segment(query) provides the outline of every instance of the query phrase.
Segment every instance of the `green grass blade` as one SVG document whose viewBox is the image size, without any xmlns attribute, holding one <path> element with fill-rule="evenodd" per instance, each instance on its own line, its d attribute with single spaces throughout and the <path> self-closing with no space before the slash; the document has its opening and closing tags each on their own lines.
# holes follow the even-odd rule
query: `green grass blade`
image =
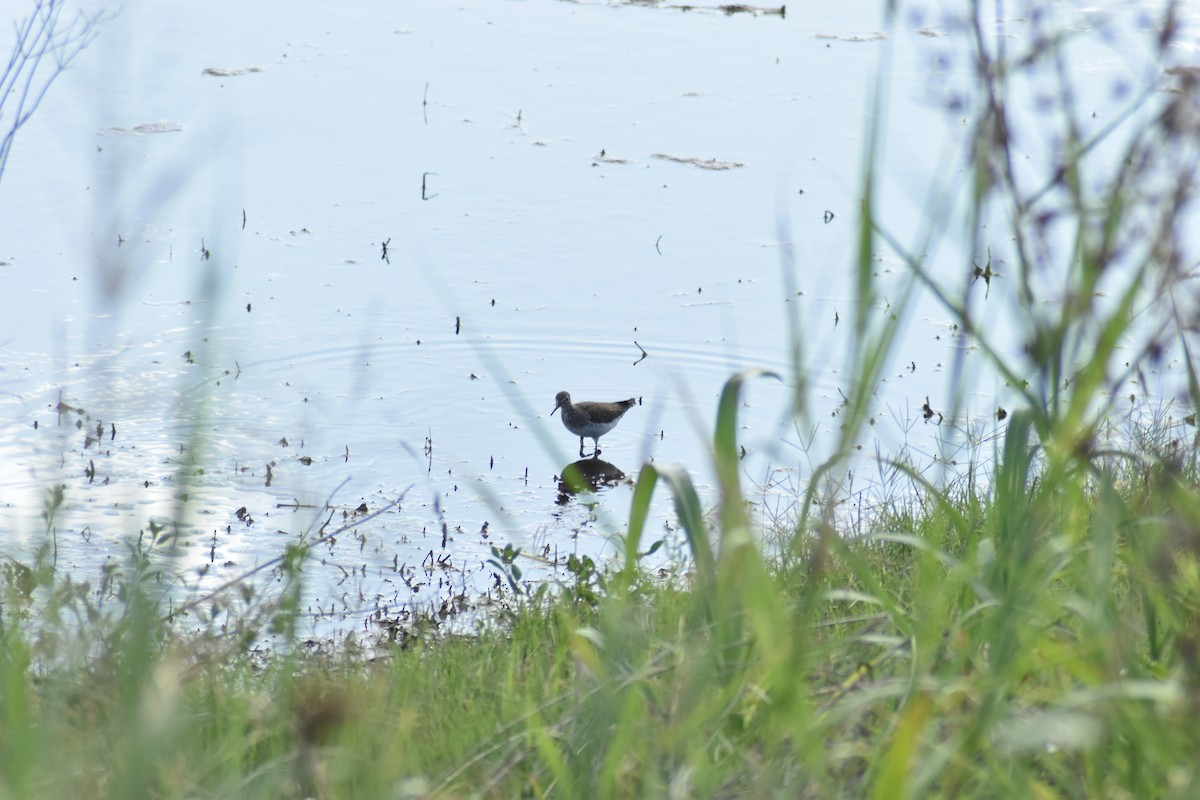
<svg viewBox="0 0 1200 800">
<path fill-rule="evenodd" d="M 654 488 L 658 478 L 658 471 L 653 465 L 645 464 L 639 472 L 631 502 L 630 519 L 624 545 L 624 567 L 621 578 L 626 589 L 631 586 L 637 575 L 640 546 L 649 512 Z"/>
<path fill-rule="evenodd" d="M 758 368 L 750 368 L 738 372 L 725 383 L 720 398 L 714 434 L 714 462 L 719 481 L 721 498 L 721 525 L 722 547 L 730 535 L 748 535 L 748 527 L 739 478 L 739 461 L 737 441 L 737 414 L 741 387 L 748 380 L 758 377 L 766 377 L 782 380 L 777 373 Z"/>
</svg>

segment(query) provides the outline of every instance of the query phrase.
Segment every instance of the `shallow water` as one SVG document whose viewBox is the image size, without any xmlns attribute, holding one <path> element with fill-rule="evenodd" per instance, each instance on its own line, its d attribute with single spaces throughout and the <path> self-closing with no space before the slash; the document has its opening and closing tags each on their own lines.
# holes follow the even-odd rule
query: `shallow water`
<svg viewBox="0 0 1200 800">
<path fill-rule="evenodd" d="M 615 3 L 481 2 L 330 6 L 317 2 L 128 4 L 55 85 L 19 140 L 0 188 L 0 289 L 8 301 L 0 329 L 0 522 L 18 559 L 45 541 L 44 498 L 49 486 L 65 485 L 65 501 L 53 524 L 59 562 L 83 579 L 127 558 L 129 543 L 154 520 L 180 522 L 158 550 L 199 592 L 277 555 L 284 545 L 401 501 L 315 553 L 309 607 L 342 612 L 440 599 L 494 580 L 489 548 L 509 543 L 550 560 L 527 562 L 530 576 L 560 575 L 566 553 L 612 556 L 631 492 L 624 483 L 582 502 L 561 497 L 557 480 L 578 442 L 550 414 L 557 391 L 592 400 L 641 399 L 603 443 L 604 458 L 631 475 L 647 460 L 688 464 L 707 503 L 714 502 L 705 454 L 720 386 L 737 369 L 765 366 L 785 379 L 750 383 L 740 417 L 747 490 L 770 510 L 786 503 L 837 438 L 854 308 L 851 274 L 861 165 L 881 56 L 887 99 L 879 206 L 889 226 L 915 241 L 929 215 L 928 191 L 938 173 L 960 170 L 962 124 L 939 105 L 964 82 L 963 33 L 917 6 L 907 8 L 893 37 L 882 38 L 881 3 L 861 2 L 754 16 Z M 930 297 L 919 297 L 860 444 L 868 455 L 905 447 L 930 459 L 948 456 L 941 430 L 920 420 L 923 403 L 950 412 L 956 359 L 969 376 L 963 414 L 983 435 L 1003 429 L 993 412 L 1014 400 Z M 1099 127 L 1121 104 L 1107 86 L 1136 76 L 1136 65 L 1100 41 L 1081 60 Z M 996 340 L 1021 347 L 1003 280 L 971 288 Z M 796 317 L 812 414 L 793 424 L 789 320 Z M 654 564 L 667 565 L 680 546 L 669 498 L 660 491 L 649 536 L 669 539 Z M 933 260 L 953 286 L 968 280 L 973 255 L 944 245 Z M 906 271 L 897 257 L 876 254 L 887 304 Z"/>
</svg>

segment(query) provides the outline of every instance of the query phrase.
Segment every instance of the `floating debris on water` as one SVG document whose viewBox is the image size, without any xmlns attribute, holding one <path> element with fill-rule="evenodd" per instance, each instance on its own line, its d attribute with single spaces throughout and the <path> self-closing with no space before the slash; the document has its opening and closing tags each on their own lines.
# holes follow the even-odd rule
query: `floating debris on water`
<svg viewBox="0 0 1200 800">
<path fill-rule="evenodd" d="M 653 153 L 651 157 L 691 165 L 704 169 L 718 171 L 744 167 L 745 163 L 741 162 L 727 161 L 720 161 L 716 159 L 703 159 L 692 157 L 687 157 L 679 156 L 663 153 Z"/>
<path fill-rule="evenodd" d="M 202 70 L 201 75 L 220 77 L 231 77 L 263 72 L 263 68 L 253 66 L 251 67 L 227 68 L 209 67 Z"/>
</svg>

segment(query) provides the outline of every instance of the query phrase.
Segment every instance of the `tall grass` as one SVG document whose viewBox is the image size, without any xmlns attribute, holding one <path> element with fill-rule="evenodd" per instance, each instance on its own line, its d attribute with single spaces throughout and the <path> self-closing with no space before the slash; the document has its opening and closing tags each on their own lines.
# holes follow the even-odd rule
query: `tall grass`
<svg viewBox="0 0 1200 800">
<path fill-rule="evenodd" d="M 956 483 L 928 480 L 899 455 L 892 466 L 918 489 L 920 504 L 887 506 L 848 537 L 827 490 L 852 447 L 907 306 L 880 315 L 872 257 L 882 245 L 906 253 L 874 200 L 877 128 L 869 133 L 856 256 L 856 338 L 840 449 L 814 473 L 781 549 L 763 550 L 740 479 L 736 441 L 738 397 L 744 381 L 774 378 L 751 370 L 730 378 L 719 400 L 711 450 L 721 496 L 716 515 L 706 513 L 683 467 L 646 464 L 637 478 L 621 569 L 606 574 L 580 566 L 578 586 L 530 596 L 505 623 L 466 636 L 410 641 L 373 661 L 351 654 L 257 658 L 243 637 L 180 637 L 165 619 L 150 576 L 133 570 L 120 582 L 120 614 L 98 613 L 89 594 L 49 568 L 9 564 L 0 619 L 0 796 L 25 797 L 1011 797 L 1199 797 L 1200 705 L 1200 511 L 1193 428 L 1163 418 L 1112 437 L 1119 386 L 1172 347 L 1183 350 L 1193 409 L 1200 397 L 1186 333 L 1191 326 L 1184 237 L 1196 160 L 1196 78 L 1185 71 L 1166 97 L 1150 91 L 1135 100 L 1125 122 L 1086 140 L 1071 110 L 1059 37 L 993 41 L 978 7 L 972 19 L 977 60 L 968 224 L 974 252 L 987 252 L 983 223 L 1006 218 L 1016 305 L 1028 320 L 1028 348 L 1014 360 L 980 328 L 967 293 L 946 289 L 919 255 L 904 255 L 910 274 L 904 293 L 931 292 L 1024 399 L 1009 415 L 985 479 Z M 1018 173 L 1009 106 L 1029 74 L 1058 75 L 1064 160 L 1038 184 Z M 693 558 L 687 585 L 660 582 L 641 568 L 640 550 L 652 494 L 670 491 Z M 1154 44 L 1163 60 L 1175 33 L 1171 5 Z M 302 552 L 284 558 L 291 576 L 300 578 Z M 1120 144 L 1119 159 L 1099 161 L 1093 153 Z M 1118 354 L 1119 343 L 1138 342 L 1133 356 Z"/>
</svg>

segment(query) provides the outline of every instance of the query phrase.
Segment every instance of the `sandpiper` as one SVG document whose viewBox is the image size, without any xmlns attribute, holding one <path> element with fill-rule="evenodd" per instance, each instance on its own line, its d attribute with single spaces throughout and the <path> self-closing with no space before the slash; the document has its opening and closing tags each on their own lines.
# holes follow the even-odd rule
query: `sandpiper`
<svg viewBox="0 0 1200 800">
<path fill-rule="evenodd" d="M 632 398 L 617 402 L 588 402 L 572 403 L 569 393 L 561 390 L 556 396 L 556 404 L 550 415 L 562 408 L 561 417 L 564 425 L 569 431 L 580 437 L 580 457 L 584 457 L 584 437 L 592 438 L 595 444 L 593 458 L 601 454 L 597 443 L 600 437 L 613 429 L 628 409 L 636 405 L 636 399 Z"/>
</svg>

